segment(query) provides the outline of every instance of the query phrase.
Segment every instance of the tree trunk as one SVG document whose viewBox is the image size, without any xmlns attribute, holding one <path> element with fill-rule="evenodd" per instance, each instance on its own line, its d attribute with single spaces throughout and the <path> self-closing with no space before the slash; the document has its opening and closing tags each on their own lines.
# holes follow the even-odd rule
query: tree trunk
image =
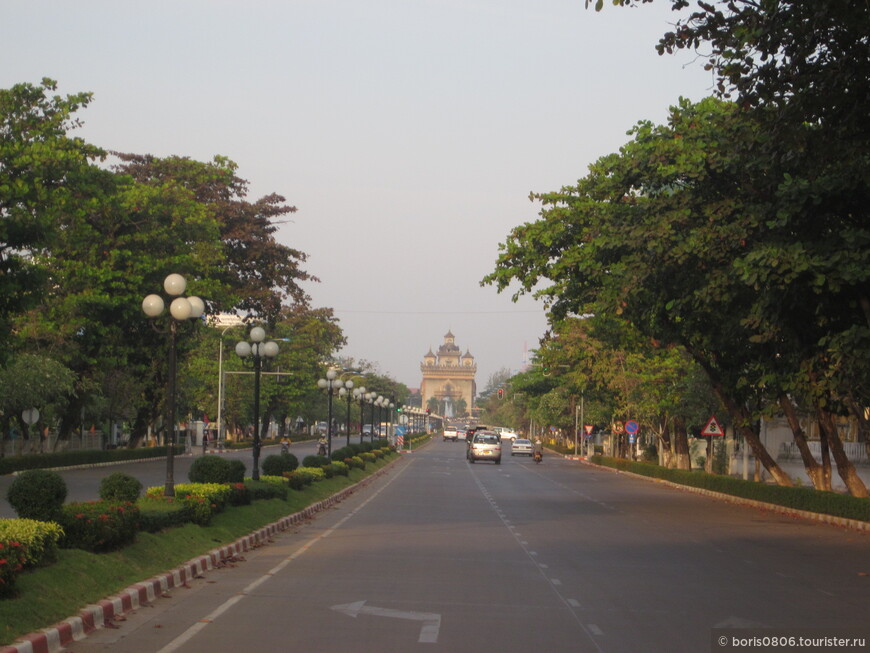
<svg viewBox="0 0 870 653">
<path fill-rule="evenodd" d="M 660 431 L 658 435 L 658 439 L 660 455 L 660 460 L 663 467 L 670 468 L 673 466 L 673 460 L 672 443 L 670 431 L 670 421 L 666 418 L 662 418 Z"/>
<path fill-rule="evenodd" d="M 826 434 L 830 448 L 837 465 L 838 473 L 852 496 L 864 498 L 870 496 L 866 486 L 856 472 L 854 466 L 845 454 L 832 413 L 819 407 L 819 415 L 820 423 Z"/>
<path fill-rule="evenodd" d="M 870 422 L 865 411 L 858 403 L 851 394 L 846 399 L 846 401 L 849 411 L 856 420 L 858 425 L 857 441 L 863 443 L 868 457 L 870 459 Z"/>
<path fill-rule="evenodd" d="M 807 474 L 816 490 L 830 489 L 830 481 L 826 485 L 826 481 L 823 467 L 817 462 L 810 451 L 804 431 L 801 427 L 792 400 L 784 393 L 780 393 L 778 398 L 780 406 L 788 422 L 793 434 L 794 440 L 800 452 Z"/>
<path fill-rule="evenodd" d="M 685 423 L 685 419 L 681 416 L 674 416 L 674 449 L 675 467 L 678 469 L 691 470 L 691 458 L 687 432 Z"/>
<path fill-rule="evenodd" d="M 753 421 L 745 406 L 737 404 L 730 395 L 725 392 L 720 383 L 707 371 L 716 394 L 722 402 L 728 412 L 735 427 L 751 448 L 756 459 L 762 464 L 778 485 L 792 487 L 793 482 L 789 475 L 779 466 L 760 441 L 756 428 L 752 428 Z"/>
<path fill-rule="evenodd" d="M 817 422 L 819 429 L 820 446 L 821 456 L 821 469 L 823 477 L 824 486 L 822 489 L 832 491 L 832 471 L 830 451 L 827 432 L 822 423 L 820 416 L 817 416 Z"/>
</svg>

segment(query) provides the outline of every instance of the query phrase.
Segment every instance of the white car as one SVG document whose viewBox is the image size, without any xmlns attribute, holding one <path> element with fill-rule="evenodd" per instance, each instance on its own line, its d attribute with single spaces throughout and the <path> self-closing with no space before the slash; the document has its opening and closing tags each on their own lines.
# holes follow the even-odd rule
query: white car
<svg viewBox="0 0 870 653">
<path fill-rule="evenodd" d="M 533 446 L 531 440 L 520 438 L 512 441 L 511 452 L 511 457 L 518 454 L 532 456 L 533 454 Z"/>
<path fill-rule="evenodd" d="M 443 441 L 451 440 L 452 441 L 457 441 L 459 434 L 457 428 L 454 426 L 445 426 L 443 430 Z"/>
<path fill-rule="evenodd" d="M 499 433 L 501 440 L 509 440 L 512 442 L 516 441 L 520 436 L 515 432 L 511 429 L 506 427 L 496 427 L 495 430 Z"/>
</svg>

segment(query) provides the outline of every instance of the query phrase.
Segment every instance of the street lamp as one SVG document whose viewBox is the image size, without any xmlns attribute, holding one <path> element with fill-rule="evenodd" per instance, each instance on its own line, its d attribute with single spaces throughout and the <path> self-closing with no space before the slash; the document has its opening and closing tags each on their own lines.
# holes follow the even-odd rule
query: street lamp
<svg viewBox="0 0 870 653">
<path fill-rule="evenodd" d="M 342 380 L 336 377 L 339 375 L 335 369 L 329 369 L 326 374 L 326 379 L 322 378 L 318 380 L 317 384 L 319 388 L 327 390 L 328 402 L 327 444 L 327 457 L 331 457 L 331 449 L 333 429 L 333 395 L 344 385 Z"/>
<path fill-rule="evenodd" d="M 236 344 L 235 350 L 237 355 L 243 359 L 253 355 L 255 377 L 254 394 L 254 427 L 252 480 L 259 480 L 260 428 L 260 377 L 263 358 L 275 358 L 279 352 L 279 345 L 273 341 L 264 342 L 266 335 L 265 330 L 258 326 L 251 329 L 249 336 L 251 343 L 240 341 Z"/>
<path fill-rule="evenodd" d="M 186 287 L 186 280 L 181 274 L 173 273 L 166 277 L 163 284 L 165 292 L 172 298 L 169 309 L 170 315 L 168 334 L 170 343 L 169 350 L 166 409 L 166 440 L 168 444 L 166 475 L 164 487 L 164 496 L 175 497 L 174 480 L 175 411 L 176 407 L 177 331 L 179 322 L 199 318 L 204 312 L 204 302 L 197 296 L 182 297 Z M 142 306 L 143 312 L 150 318 L 161 316 L 166 304 L 160 295 L 150 294 L 143 299 Z"/>
<path fill-rule="evenodd" d="M 363 413 L 364 406 L 366 393 L 366 388 L 362 386 L 358 388 L 354 388 L 353 393 L 354 398 L 359 401 L 360 407 L 360 443 L 362 443 L 363 439 L 364 414 Z"/>
<path fill-rule="evenodd" d="M 346 436 L 346 445 L 350 446 L 350 433 L 351 405 L 351 401 L 353 397 L 351 391 L 353 388 L 354 384 L 352 380 L 348 380 L 342 383 L 344 384 L 339 386 L 339 396 L 346 397 L 347 403 Z"/>
<path fill-rule="evenodd" d="M 370 392 L 366 394 L 366 402 L 372 407 L 371 412 L 372 429 L 369 433 L 369 438 L 373 443 L 375 440 L 375 400 L 378 396 L 376 392 Z"/>
</svg>

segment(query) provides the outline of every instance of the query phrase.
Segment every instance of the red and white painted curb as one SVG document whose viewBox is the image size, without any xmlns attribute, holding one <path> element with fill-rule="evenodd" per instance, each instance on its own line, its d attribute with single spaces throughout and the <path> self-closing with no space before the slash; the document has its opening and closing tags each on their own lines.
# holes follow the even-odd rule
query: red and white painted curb
<svg viewBox="0 0 870 653">
<path fill-rule="evenodd" d="M 309 519 L 319 512 L 341 501 L 387 471 L 390 464 L 368 477 L 330 497 L 309 506 L 302 510 L 266 526 L 230 544 L 213 550 L 206 554 L 193 559 L 176 569 L 128 587 L 116 595 L 84 608 L 79 614 L 51 627 L 25 636 L 10 645 L 0 647 L 0 653 L 57 653 L 72 642 L 83 639 L 94 630 L 112 625 L 116 618 L 162 597 L 171 589 L 187 586 L 189 580 L 199 577 L 208 571 L 222 566 L 223 561 L 234 559 L 240 553 L 257 548 L 271 540 L 274 535 Z"/>
</svg>

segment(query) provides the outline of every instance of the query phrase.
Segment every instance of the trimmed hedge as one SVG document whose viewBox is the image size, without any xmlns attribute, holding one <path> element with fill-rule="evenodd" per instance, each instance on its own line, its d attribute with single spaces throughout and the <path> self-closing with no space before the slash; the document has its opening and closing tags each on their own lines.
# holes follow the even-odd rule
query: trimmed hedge
<svg viewBox="0 0 870 653">
<path fill-rule="evenodd" d="M 132 449 L 116 449 L 110 450 L 90 449 L 61 452 L 30 454 L 0 458 L 0 475 L 6 475 L 18 471 L 103 463 L 165 457 L 169 448 L 164 446 L 157 447 L 147 447 Z M 181 454 L 185 451 L 183 446 L 176 445 L 175 454 Z"/>
<path fill-rule="evenodd" d="M 727 476 L 709 474 L 699 471 L 692 471 L 666 468 L 653 463 L 636 462 L 624 459 L 605 457 L 596 455 L 589 458 L 592 463 L 649 477 L 667 480 L 678 484 L 699 488 L 743 498 L 805 511 L 861 521 L 870 521 L 870 498 L 860 498 L 842 494 L 801 487 L 788 487 L 755 482 Z"/>
<path fill-rule="evenodd" d="M 132 503 L 136 502 L 143 488 L 142 483 L 134 477 L 128 474 L 121 472 L 115 472 L 103 478 L 100 483 L 99 492 L 100 498 L 105 501 L 126 502 Z"/>
<path fill-rule="evenodd" d="M 75 548 L 97 553 L 114 550 L 132 543 L 135 539 L 139 524 L 139 510 L 135 504 L 103 501 L 72 503 L 64 505 L 61 523 L 65 534 L 61 542 L 62 548 Z"/>
<path fill-rule="evenodd" d="M 7 492 L 7 500 L 19 517 L 44 521 L 57 521 L 60 516 L 63 504 L 67 495 L 67 485 L 58 472 L 37 469 L 23 472 L 12 482 Z"/>
</svg>

